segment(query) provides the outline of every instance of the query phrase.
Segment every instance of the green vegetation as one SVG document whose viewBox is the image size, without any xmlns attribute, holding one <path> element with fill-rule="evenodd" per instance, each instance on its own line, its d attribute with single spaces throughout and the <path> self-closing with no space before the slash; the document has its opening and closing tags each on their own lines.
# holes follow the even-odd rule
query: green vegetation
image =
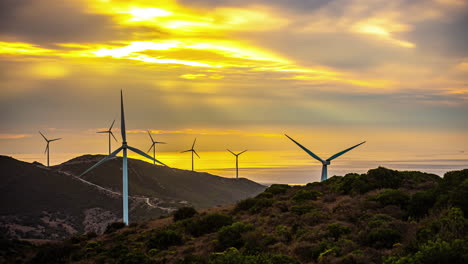
<svg viewBox="0 0 468 264">
<path fill-rule="evenodd" d="M 109 225 L 107 234 L 95 238 L 92 234 L 76 236 L 62 243 L 37 247 L 31 245 L 12 247 L 7 252 L 29 252 L 31 263 L 144 263 L 199 264 L 237 264 L 356 263 L 415 264 L 432 263 L 468 263 L 468 221 L 466 217 L 466 206 L 468 170 L 450 172 L 443 178 L 419 172 L 400 172 L 379 167 L 364 174 L 349 174 L 343 177 L 333 177 L 322 183 L 314 183 L 304 186 L 272 185 L 262 194 L 239 202 L 233 207 L 214 208 L 211 213 L 203 212 L 197 213 L 194 209 L 180 208 L 172 217 L 123 228 L 116 223 Z"/>
</svg>

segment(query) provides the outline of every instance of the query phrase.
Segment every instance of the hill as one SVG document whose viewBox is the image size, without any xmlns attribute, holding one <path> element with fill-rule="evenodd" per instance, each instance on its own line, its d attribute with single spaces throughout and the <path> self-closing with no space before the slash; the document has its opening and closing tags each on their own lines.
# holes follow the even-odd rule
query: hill
<svg viewBox="0 0 468 264">
<path fill-rule="evenodd" d="M 156 165 L 136 159 L 128 159 L 129 175 L 129 193 L 133 195 L 139 195 L 149 197 L 153 197 L 165 200 L 173 200 L 184 201 L 197 208 L 208 208 L 220 205 L 230 204 L 255 195 L 263 191 L 266 187 L 244 178 L 236 179 L 220 177 L 211 174 L 178 169 Z M 122 157 L 115 157 L 96 168 L 82 177 L 85 180 L 118 192 L 122 191 L 121 171 L 122 161 Z M 53 169 L 69 173 L 75 175 L 79 175 L 104 157 L 103 155 L 85 155 L 73 159 L 55 167 L 54 165 Z"/>
<path fill-rule="evenodd" d="M 468 170 L 448 172 L 442 179 L 435 175 L 418 172 L 400 172 L 383 168 L 370 170 L 365 174 L 349 174 L 343 177 L 333 177 L 323 183 L 311 183 L 304 186 L 273 185 L 255 197 L 244 200 L 235 205 L 198 212 L 186 207 L 181 208 L 171 217 L 123 227 L 113 223 L 105 235 L 97 237 L 90 235 L 76 236 L 61 243 L 41 246 L 25 245 L 10 241 L 2 252 L 3 256 L 13 251 L 17 253 L 13 259 L 35 263 L 122 263 L 233 264 L 352 263 L 384 263 L 388 264 L 421 263 L 468 263 L 468 223 L 465 216 L 468 212 Z"/>
<path fill-rule="evenodd" d="M 16 160 L 10 157 L 0 156 L 1 179 L 0 184 L 0 229 L 11 238 L 44 239 L 63 239 L 77 233 L 102 233 L 109 223 L 117 221 L 121 218 L 122 202 L 121 193 L 121 158 L 115 158 L 82 179 L 76 176 L 103 156 L 84 156 L 76 158 L 58 166 L 47 168 L 38 163 L 28 163 Z M 129 159 L 130 221 L 143 221 L 169 214 L 180 207 L 189 205 L 201 208 L 226 204 L 230 204 L 263 191 L 266 187 L 246 179 L 235 180 L 202 173 L 190 172 L 157 166 L 142 161 Z"/>
</svg>

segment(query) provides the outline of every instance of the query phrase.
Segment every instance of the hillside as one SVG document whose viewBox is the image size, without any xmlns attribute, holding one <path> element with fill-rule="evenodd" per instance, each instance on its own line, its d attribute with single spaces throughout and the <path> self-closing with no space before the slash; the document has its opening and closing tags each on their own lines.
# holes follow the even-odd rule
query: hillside
<svg viewBox="0 0 468 264">
<path fill-rule="evenodd" d="M 189 171 L 156 165 L 136 159 L 128 159 L 129 177 L 129 191 L 130 195 L 153 197 L 164 200 L 171 200 L 184 201 L 197 208 L 207 208 L 234 203 L 240 200 L 256 195 L 264 190 L 265 186 L 259 184 L 244 178 L 237 179 L 220 177 L 206 173 Z M 122 157 L 115 157 L 96 168 L 92 171 L 83 176 L 85 180 L 119 193 L 122 189 L 121 173 Z M 104 157 L 103 155 L 85 155 L 73 159 L 57 166 L 52 167 L 52 169 L 69 173 L 75 175 L 79 175 Z"/>
<path fill-rule="evenodd" d="M 2 171 L 0 185 L 0 228 L 12 238 L 44 239 L 62 239 L 76 233 L 95 232 L 101 234 L 109 223 L 117 221 L 121 218 L 122 202 L 121 193 L 121 157 L 111 160 L 82 178 L 76 177 L 103 156 L 86 156 L 79 157 L 60 165 L 48 168 L 37 163 L 33 164 L 16 160 L 10 157 L 0 156 L 0 167 Z M 158 166 L 138 160 L 129 159 L 129 188 L 130 222 L 138 222 L 156 218 L 169 214 L 178 208 L 187 205 L 202 208 L 235 203 L 235 202 L 255 195 L 264 190 L 264 186 L 246 179 L 228 179 L 204 173 L 191 172 Z"/>
<path fill-rule="evenodd" d="M 468 170 L 448 172 L 442 179 L 435 175 L 416 172 L 400 172 L 378 167 L 365 174 L 349 174 L 344 177 L 333 177 L 323 183 L 313 183 L 303 186 L 273 185 L 254 198 L 246 199 L 234 205 L 196 213 L 190 208 L 180 208 L 173 217 L 122 227 L 117 224 L 112 225 L 107 234 L 97 237 L 90 235 L 77 236 L 62 243 L 37 247 L 13 242 L 3 243 L 8 246 L 1 252 L 4 256 L 11 252 L 17 252 L 15 259 L 29 259 L 33 263 L 122 263 L 235 264 L 342 263 L 468 263 L 468 223 L 466 217 L 468 210 Z"/>
</svg>

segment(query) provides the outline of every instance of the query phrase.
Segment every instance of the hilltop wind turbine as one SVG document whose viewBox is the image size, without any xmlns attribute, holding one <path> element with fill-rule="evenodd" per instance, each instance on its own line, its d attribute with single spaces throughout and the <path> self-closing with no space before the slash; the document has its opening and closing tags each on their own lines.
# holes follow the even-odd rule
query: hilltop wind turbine
<svg viewBox="0 0 468 264">
<path fill-rule="evenodd" d="M 365 143 L 367 141 L 364 141 L 356 145 L 337 153 L 333 155 L 329 158 L 325 160 L 323 160 L 312 152 L 303 146 L 287 135 L 285 134 L 286 138 L 287 137 L 301 148 L 307 153 L 314 158 L 322 163 L 322 170 L 321 181 L 323 181 L 327 180 L 327 166 L 331 164 L 329 163 L 334 159 L 357 147 Z"/>
<path fill-rule="evenodd" d="M 111 158 L 114 157 L 121 151 L 123 152 L 123 163 L 122 167 L 123 181 L 122 187 L 123 187 L 122 195 L 123 201 L 123 221 L 127 226 L 129 222 L 128 213 L 128 178 L 127 155 L 127 149 L 128 149 L 142 156 L 166 166 L 166 165 L 159 161 L 153 158 L 144 152 L 131 146 L 127 145 L 126 138 L 125 119 L 124 115 L 123 94 L 121 89 L 121 124 L 122 146 L 117 149 L 113 152 L 102 159 L 94 165 L 80 175 L 80 177 L 92 170 Z"/>
<path fill-rule="evenodd" d="M 62 138 L 58 138 L 49 140 L 39 131 L 39 132 L 44 139 L 47 143 L 46 148 L 44 153 L 47 153 L 47 167 L 49 167 L 49 154 L 50 152 L 49 143 L 55 141 L 59 140 Z"/>
<path fill-rule="evenodd" d="M 194 171 L 194 158 L 193 154 L 197 155 L 198 158 L 200 158 L 200 157 L 196 151 L 195 151 L 194 147 L 196 142 L 196 137 L 194 141 L 191 149 L 183 151 L 180 153 L 188 152 L 192 152 L 192 171 Z"/>
<path fill-rule="evenodd" d="M 248 150 L 245 150 L 237 154 L 236 154 L 230 150 L 228 148 L 227 150 L 236 157 L 236 179 L 238 179 L 238 156 L 242 154 Z"/>
<path fill-rule="evenodd" d="M 155 159 L 155 145 L 158 144 L 165 144 L 167 143 L 163 142 L 154 141 L 153 137 L 151 135 L 150 131 L 147 131 L 149 135 L 152 142 L 152 144 L 148 151 L 146 152 L 149 152 L 152 148 L 153 150 L 153 159 Z M 155 165 L 155 160 L 153 160 L 153 161 Z"/>
<path fill-rule="evenodd" d="M 114 135 L 112 131 L 113 126 L 115 122 L 115 118 L 111 125 L 109 129 L 110 130 L 104 131 L 99 131 L 95 133 L 108 133 L 108 137 L 109 147 L 108 145 L 109 151 L 109 156 L 111 153 L 111 136 L 113 137 L 116 142 L 117 142 L 117 140 Z"/>
</svg>

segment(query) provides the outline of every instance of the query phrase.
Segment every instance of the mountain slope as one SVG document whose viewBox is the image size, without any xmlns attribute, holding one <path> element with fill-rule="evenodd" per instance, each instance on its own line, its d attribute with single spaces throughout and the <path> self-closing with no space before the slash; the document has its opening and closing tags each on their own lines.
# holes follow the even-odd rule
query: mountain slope
<svg viewBox="0 0 468 264">
<path fill-rule="evenodd" d="M 263 191 L 266 187 L 244 178 L 239 179 L 225 178 L 209 174 L 178 169 L 156 165 L 136 159 L 128 159 L 129 177 L 129 191 L 130 195 L 138 195 L 150 197 L 155 197 L 166 200 L 175 200 L 186 201 L 197 208 L 206 208 L 233 203 L 240 200 L 253 196 Z M 121 171 L 122 161 L 122 157 L 115 157 L 96 168 L 92 171 L 83 176 L 83 179 L 107 188 L 120 192 L 122 188 Z M 101 155 L 87 155 L 75 158 L 60 165 L 52 167 L 54 170 L 63 171 L 75 175 L 79 175 L 104 157 Z"/>
<path fill-rule="evenodd" d="M 449 172 L 442 179 L 436 175 L 414 172 L 401 172 L 379 168 L 364 174 L 349 174 L 344 177 L 333 177 L 323 183 L 313 183 L 303 186 L 273 185 L 258 196 L 241 201 L 235 206 L 217 208 L 194 215 L 192 210 L 180 209 L 173 218 L 165 218 L 127 227 L 99 237 L 78 236 L 64 242 L 32 249 L 25 248 L 19 256 L 32 256 L 32 263 L 52 263 L 58 259 L 63 263 L 125 263 L 230 264 L 357 263 L 407 264 L 412 263 L 468 263 L 468 202 L 468 170 Z M 20 247 L 13 242 L 11 247 Z"/>
<path fill-rule="evenodd" d="M 101 234 L 108 224 L 121 219 L 122 204 L 121 189 L 121 159 L 117 158 L 106 163 L 100 168 L 83 178 L 76 177 L 102 156 L 85 156 L 74 159 L 61 165 L 49 168 L 39 165 L 24 162 L 0 155 L 0 168 L 2 172 L 0 180 L 0 226 L 10 237 L 36 239 L 62 239 L 76 233 L 96 232 Z M 189 172 L 168 168 L 157 167 L 149 163 L 130 159 L 129 164 L 130 171 L 129 196 L 130 221 L 135 222 L 152 219 L 168 214 L 180 207 L 188 204 L 203 207 L 229 204 L 261 192 L 266 187 L 245 179 L 237 181 L 207 174 Z"/>
</svg>

